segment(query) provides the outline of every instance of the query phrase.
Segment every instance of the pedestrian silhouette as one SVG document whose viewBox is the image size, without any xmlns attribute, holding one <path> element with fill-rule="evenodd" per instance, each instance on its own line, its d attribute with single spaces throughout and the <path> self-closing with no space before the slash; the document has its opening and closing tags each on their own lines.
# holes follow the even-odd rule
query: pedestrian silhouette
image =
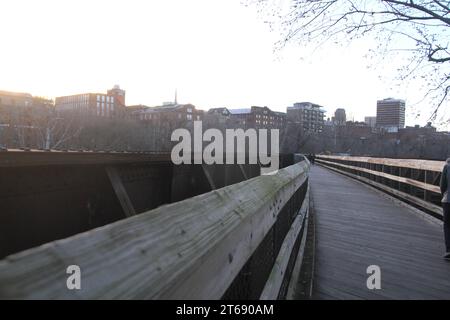
<svg viewBox="0 0 450 320">
<path fill-rule="evenodd" d="M 446 252 L 444 256 L 445 259 L 450 261 L 450 196 L 449 192 L 450 186 L 450 158 L 448 158 L 445 165 L 441 176 L 440 187 L 443 198 L 442 199 L 444 227 L 444 233 L 446 249 Z"/>
</svg>

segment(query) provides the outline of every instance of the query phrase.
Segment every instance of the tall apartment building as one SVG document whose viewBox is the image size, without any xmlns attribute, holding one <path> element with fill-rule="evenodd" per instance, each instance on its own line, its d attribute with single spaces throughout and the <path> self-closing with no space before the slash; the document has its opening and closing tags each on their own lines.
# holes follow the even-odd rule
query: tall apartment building
<svg viewBox="0 0 450 320">
<path fill-rule="evenodd" d="M 123 96 L 121 96 L 114 90 L 120 90 L 120 88 L 113 88 L 115 89 L 109 90 L 107 94 L 99 93 L 89 93 L 58 97 L 55 100 L 55 107 L 58 112 L 73 111 L 79 112 L 84 114 L 105 117 L 117 117 L 122 116 L 125 102 L 125 95 L 123 89 Z"/>
<path fill-rule="evenodd" d="M 251 108 L 237 109 L 230 109 L 230 117 L 244 129 L 254 128 L 255 129 L 280 129 L 284 127 L 286 122 L 286 114 L 282 112 L 276 112 L 271 110 L 267 107 L 252 106 Z"/>
<path fill-rule="evenodd" d="M 333 123 L 336 125 L 345 125 L 347 121 L 346 114 L 346 112 L 344 108 L 339 108 L 335 110 L 335 115 L 333 118 Z"/>
<path fill-rule="evenodd" d="M 398 99 L 389 98 L 387 99 L 377 101 L 377 116 L 376 120 L 377 126 L 386 130 L 390 132 L 396 132 L 400 129 L 405 128 L 405 101 Z"/>
<path fill-rule="evenodd" d="M 324 126 L 324 116 L 325 112 L 322 106 L 313 103 L 307 102 L 300 103 L 296 103 L 291 107 L 287 107 L 287 119 L 288 121 L 301 127 L 304 132 L 309 132 L 322 133 Z"/>
</svg>

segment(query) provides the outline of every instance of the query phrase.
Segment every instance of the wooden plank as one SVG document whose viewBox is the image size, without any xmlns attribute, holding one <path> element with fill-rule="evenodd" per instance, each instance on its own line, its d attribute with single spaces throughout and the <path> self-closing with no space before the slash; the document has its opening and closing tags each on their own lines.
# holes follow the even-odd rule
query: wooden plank
<svg viewBox="0 0 450 320">
<path fill-rule="evenodd" d="M 372 192 L 371 185 L 363 185 L 344 176 L 353 177 L 340 169 L 327 170 L 320 165 L 313 168 L 309 179 L 315 206 L 317 241 L 314 298 L 333 299 L 450 299 L 450 290 L 449 265 L 441 256 L 444 250 L 444 246 L 441 227 L 430 223 L 412 213 L 409 209 L 385 200 L 381 192 Z M 368 290 L 366 286 L 367 275 L 366 268 L 370 265 L 378 265 L 381 269 L 381 290 Z M 338 175 L 334 172 L 344 173 Z"/>
<path fill-rule="evenodd" d="M 420 252 L 409 252 L 409 255 L 385 255 L 383 250 L 383 265 L 391 269 L 390 273 L 398 273 L 402 271 L 405 274 L 414 274 L 415 279 L 411 279 L 411 283 L 420 284 L 424 287 L 431 287 L 437 290 L 442 290 L 444 282 L 448 282 L 448 278 L 441 268 L 434 266 L 430 268 L 423 262 L 429 259 L 433 260 L 433 257 L 423 257 Z M 326 250 L 326 255 L 319 255 L 316 260 L 322 265 L 321 273 L 328 273 L 331 269 L 334 273 L 337 270 L 345 271 L 349 273 L 349 279 L 353 272 L 358 269 L 354 265 L 358 265 L 360 261 L 368 260 L 380 253 L 377 248 L 382 248 L 382 245 L 373 248 L 359 245 L 354 247 L 351 255 L 346 255 L 348 248 L 352 247 L 353 243 L 341 243 L 337 244 L 338 240 L 331 238 L 328 240 L 321 239 L 321 248 Z M 333 263 L 343 256 L 346 256 L 346 259 L 337 265 Z M 398 252 L 403 250 L 402 246 L 397 244 L 395 248 Z M 427 282 L 430 274 L 433 274 L 433 282 Z M 405 264 L 400 270 L 399 266 L 404 263 Z M 364 237 L 354 238 L 355 239 L 361 239 Z M 361 270 L 363 273 L 365 270 Z"/>
<path fill-rule="evenodd" d="M 309 166 L 306 161 L 280 170 L 274 175 L 258 177 L 183 201 L 167 205 L 95 230 L 11 256 L 0 262 L 0 299 L 32 299 L 220 299 L 226 290 L 275 222 L 281 209 L 307 179 Z M 81 290 L 68 290 L 66 286 L 67 275 L 65 271 L 69 265 L 78 265 L 81 270 Z"/>
<path fill-rule="evenodd" d="M 105 169 L 117 197 L 121 205 L 123 211 L 127 218 L 136 215 L 133 205 L 126 191 L 119 174 L 115 167 L 108 166 Z"/>
<path fill-rule="evenodd" d="M 288 264 L 296 241 L 301 231 L 305 229 L 305 221 L 308 214 L 309 202 L 309 187 L 306 194 L 301 208 L 282 244 L 271 272 L 264 288 L 260 296 L 260 300 L 276 300 L 279 294 L 282 283 L 285 276 Z"/>
<path fill-rule="evenodd" d="M 427 202 L 421 199 L 398 190 L 394 189 L 382 184 L 360 176 L 344 171 L 322 164 L 321 165 L 329 169 L 340 173 L 374 186 L 382 190 L 395 195 L 423 208 L 430 211 L 439 216 L 443 216 L 442 208 L 429 202 Z"/>
<path fill-rule="evenodd" d="M 446 161 L 417 160 L 419 159 L 397 159 L 383 158 L 365 157 L 343 156 L 335 156 L 321 155 L 317 155 L 316 159 L 349 161 L 378 164 L 390 166 L 409 168 L 439 172 L 441 173 Z"/>
<path fill-rule="evenodd" d="M 286 296 L 286 300 L 293 300 L 298 299 L 299 295 L 299 282 L 301 278 L 302 267 L 306 265 L 303 263 L 306 252 L 307 245 L 311 246 L 311 251 L 312 257 L 310 257 L 310 263 L 309 276 L 308 283 L 309 287 L 302 284 L 302 287 L 305 293 L 304 298 L 310 298 L 312 294 L 312 284 L 314 265 L 314 241 L 315 243 L 314 234 L 314 225 L 311 220 L 313 219 L 312 214 L 313 209 L 311 205 L 310 196 L 310 185 L 308 185 L 308 192 L 305 198 L 305 201 L 308 201 L 308 207 L 307 214 L 305 218 L 305 224 L 300 247 L 296 259 L 292 272 L 291 278 L 289 284 L 288 291 Z M 306 279 L 302 280 L 305 281 Z"/>
<path fill-rule="evenodd" d="M 416 180 L 408 178 L 393 175 L 382 172 L 372 170 L 360 167 L 353 166 L 324 160 L 318 160 L 318 163 L 322 163 L 335 165 L 340 167 L 359 171 L 364 172 L 392 180 L 400 182 L 407 184 L 430 191 L 437 193 L 440 193 L 440 187 L 436 186 Z"/>
</svg>

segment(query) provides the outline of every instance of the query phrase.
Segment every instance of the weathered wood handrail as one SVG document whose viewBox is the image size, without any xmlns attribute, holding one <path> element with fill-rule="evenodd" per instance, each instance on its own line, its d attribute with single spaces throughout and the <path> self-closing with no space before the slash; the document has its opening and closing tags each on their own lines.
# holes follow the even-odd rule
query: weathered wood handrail
<svg viewBox="0 0 450 320">
<path fill-rule="evenodd" d="M 411 203 L 429 212 L 438 217 L 442 217 L 442 210 L 439 205 L 440 199 L 440 189 L 438 185 L 440 174 L 445 164 L 445 161 L 436 161 L 405 159 L 394 159 L 361 157 L 318 155 L 317 162 L 321 165 L 347 175 L 376 187 L 406 201 Z M 421 190 L 419 198 L 417 190 Z"/>
<path fill-rule="evenodd" d="M 355 166 L 340 164 L 338 166 L 345 168 L 359 171 L 364 172 L 381 177 L 393 180 L 411 185 L 420 188 L 437 193 L 441 192 L 439 186 L 437 186 L 426 183 L 412 179 L 398 176 L 382 172 Z M 321 163 L 330 164 L 336 164 L 335 162 L 329 161 L 321 160 Z"/>
<path fill-rule="evenodd" d="M 277 174 L 258 177 L 176 203 L 163 206 L 154 210 L 66 239 L 57 241 L 8 257 L 0 262 L 0 298 L 11 299 L 220 299 L 246 263 L 274 225 L 282 209 L 307 181 L 309 164 L 306 160 L 292 166 L 279 170 Z M 275 265 L 283 275 L 286 264 L 283 254 L 291 256 L 292 244 L 304 223 L 297 217 L 284 241 Z M 69 290 L 66 285 L 67 277 L 66 271 L 69 265 L 78 265 L 81 270 L 81 290 Z M 281 286 L 276 279 L 265 292 L 267 298 Z M 308 201 L 306 196 L 299 214 L 303 220 L 306 216 Z"/>
<path fill-rule="evenodd" d="M 441 172 L 443 167 L 445 163 L 444 161 L 424 160 L 414 159 L 399 159 L 383 158 L 365 157 L 343 156 L 339 156 L 319 155 L 318 158 L 325 159 L 346 161 L 368 163 L 384 165 L 396 167 L 400 167 L 413 169 L 433 171 L 437 172 Z"/>
</svg>

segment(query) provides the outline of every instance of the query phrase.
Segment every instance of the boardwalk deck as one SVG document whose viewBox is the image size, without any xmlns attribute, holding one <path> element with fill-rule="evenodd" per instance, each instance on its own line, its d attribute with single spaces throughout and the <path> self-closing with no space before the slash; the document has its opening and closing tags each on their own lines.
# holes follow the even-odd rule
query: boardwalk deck
<svg viewBox="0 0 450 320">
<path fill-rule="evenodd" d="M 316 219 L 316 261 L 313 299 L 450 299 L 450 263 L 441 258 L 444 252 L 443 233 L 440 226 L 432 223 L 415 214 L 405 207 L 397 205 L 371 188 L 349 178 L 321 167 L 314 166 L 310 177 L 312 198 L 314 202 Z M 369 290 L 365 284 L 369 275 L 365 272 L 370 265 L 378 265 L 381 269 L 381 290 Z"/>
</svg>

